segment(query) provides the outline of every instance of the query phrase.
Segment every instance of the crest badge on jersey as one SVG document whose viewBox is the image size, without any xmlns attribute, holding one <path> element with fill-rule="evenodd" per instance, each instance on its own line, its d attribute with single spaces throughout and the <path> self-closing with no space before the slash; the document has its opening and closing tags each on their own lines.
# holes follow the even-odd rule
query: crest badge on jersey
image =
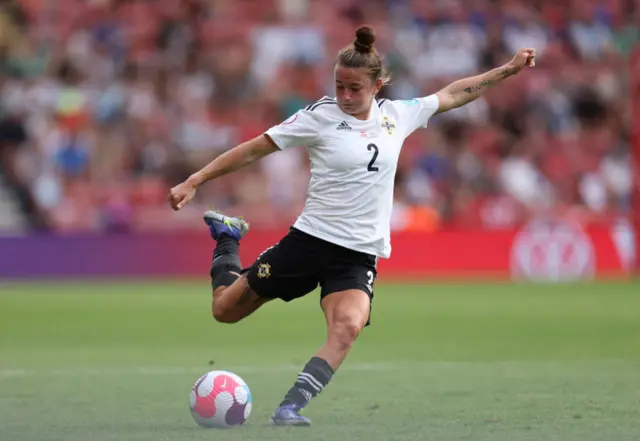
<svg viewBox="0 0 640 441">
<path fill-rule="evenodd" d="M 258 266 L 257 275 L 260 278 L 268 278 L 271 274 L 271 268 L 270 264 L 266 263 L 262 263 Z"/>
<path fill-rule="evenodd" d="M 383 120 L 381 124 L 381 127 L 386 130 L 389 135 L 392 135 L 395 130 L 396 126 L 393 120 L 388 117 L 389 116 L 383 115 Z"/>
</svg>

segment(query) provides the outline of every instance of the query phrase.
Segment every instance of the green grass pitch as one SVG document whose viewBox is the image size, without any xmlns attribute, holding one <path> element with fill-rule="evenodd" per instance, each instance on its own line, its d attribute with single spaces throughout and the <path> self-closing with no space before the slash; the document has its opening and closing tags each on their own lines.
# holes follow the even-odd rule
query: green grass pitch
<svg viewBox="0 0 640 441">
<path fill-rule="evenodd" d="M 542 285 L 488 284 L 378 284 L 371 326 L 364 331 L 349 358 L 328 387 L 304 412 L 315 424 L 309 428 L 275 428 L 267 425 L 268 417 L 295 378 L 298 371 L 323 341 L 325 330 L 317 293 L 289 304 L 274 302 L 237 325 L 215 324 L 210 315 L 210 292 L 206 282 L 0 284 L 0 441 L 306 440 L 359 440 L 624 441 L 640 441 L 640 285 L 633 283 Z M 193 422 L 187 405 L 190 388 L 201 374 L 212 369 L 228 369 L 241 375 L 248 382 L 254 397 L 253 413 L 245 426 L 231 430 L 202 429 Z"/>
</svg>

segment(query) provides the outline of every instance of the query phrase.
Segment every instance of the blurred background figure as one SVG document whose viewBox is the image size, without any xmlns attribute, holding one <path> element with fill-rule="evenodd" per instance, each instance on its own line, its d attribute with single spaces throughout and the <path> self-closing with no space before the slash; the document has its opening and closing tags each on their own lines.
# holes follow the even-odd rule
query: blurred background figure
<svg viewBox="0 0 640 441">
<path fill-rule="evenodd" d="M 203 187 L 196 202 L 177 215 L 167 208 L 167 190 L 225 150 L 262 132 L 323 95 L 332 93 L 333 79 L 330 59 L 361 23 L 371 23 L 379 34 L 380 48 L 393 75 L 393 83 L 383 89 L 382 96 L 397 99 L 428 95 L 452 80 L 482 72 L 507 61 L 519 47 L 537 47 L 537 67 L 469 105 L 433 119 L 428 130 L 416 132 L 406 143 L 398 172 L 393 224 L 395 231 L 432 231 L 449 226 L 498 229 L 518 227 L 535 216 L 550 215 L 575 220 L 585 225 L 607 223 L 629 213 L 632 188 L 630 150 L 632 123 L 630 59 L 639 36 L 638 15 L 631 0 L 581 1 L 515 0 L 432 1 L 414 0 L 129 0 L 6 0 L 0 3 L 0 232 L 48 231 L 52 232 L 149 231 L 201 228 L 200 213 L 211 204 L 234 214 L 244 214 L 256 229 L 291 225 L 302 208 L 308 177 L 304 149 L 281 152 L 253 167 Z"/>
<path fill-rule="evenodd" d="M 343 383 L 314 405 L 324 429 L 310 433 L 305 441 L 332 439 L 402 440 L 437 439 L 639 441 L 640 245 L 640 0 L 0 0 L 0 441 L 64 440 L 69 441 L 197 439 L 185 403 L 195 381 L 208 370 L 226 369 L 241 376 L 258 398 L 247 427 L 224 435 L 227 440 L 267 439 L 264 425 L 271 410 L 259 403 L 282 399 L 282 389 L 326 332 L 317 294 L 289 305 L 274 301 L 233 331 L 211 319 L 209 270 L 214 244 L 201 217 L 211 204 L 230 216 L 243 215 L 252 226 L 238 251 L 245 266 L 281 238 L 303 209 L 309 175 L 305 148 L 290 148 L 201 187 L 194 200 L 177 213 L 168 204 L 169 189 L 233 146 L 257 136 L 324 95 L 334 96 L 333 57 L 364 23 L 376 29 L 376 46 L 394 77 L 380 98 L 403 99 L 429 95 L 456 79 L 480 73 L 508 62 L 520 47 L 536 47 L 536 65 L 465 106 L 437 116 L 406 140 L 399 160 L 392 216 L 392 257 L 379 260 L 372 325 L 350 356 Z M 281 432 L 280 440 L 298 440 L 298 433 Z"/>
</svg>

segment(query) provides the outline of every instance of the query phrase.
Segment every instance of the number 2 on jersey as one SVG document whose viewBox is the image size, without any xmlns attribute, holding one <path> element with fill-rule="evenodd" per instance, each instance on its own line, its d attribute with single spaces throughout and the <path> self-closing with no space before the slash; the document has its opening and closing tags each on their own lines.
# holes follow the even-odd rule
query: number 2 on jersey
<svg viewBox="0 0 640 441">
<path fill-rule="evenodd" d="M 376 145 L 372 143 L 367 146 L 368 151 L 369 151 L 373 150 L 374 152 L 371 160 L 368 165 L 367 169 L 368 171 L 375 172 L 379 171 L 379 169 L 376 165 L 375 167 L 374 164 L 378 156 L 379 152 L 377 145 Z"/>
</svg>

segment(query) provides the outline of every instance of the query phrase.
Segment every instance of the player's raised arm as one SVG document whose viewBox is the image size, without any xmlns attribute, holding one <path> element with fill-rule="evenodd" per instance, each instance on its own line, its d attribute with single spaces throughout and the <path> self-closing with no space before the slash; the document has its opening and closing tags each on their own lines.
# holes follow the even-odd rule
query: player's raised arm
<svg viewBox="0 0 640 441">
<path fill-rule="evenodd" d="M 191 200 L 195 195 L 197 188 L 204 183 L 208 181 L 232 172 L 250 164 L 278 150 L 275 144 L 264 135 L 260 135 L 229 150 L 220 155 L 199 171 L 190 176 L 187 180 L 171 189 L 169 196 L 169 203 L 174 210 L 179 210 Z"/>
<path fill-rule="evenodd" d="M 488 89 L 497 85 L 507 78 L 517 74 L 526 67 L 531 67 L 535 66 L 535 57 L 536 51 L 532 48 L 519 49 L 519 51 L 510 62 L 501 67 L 493 69 L 483 74 L 455 81 L 438 92 L 439 106 L 436 113 L 441 113 L 464 105 L 476 99 L 480 96 Z"/>
</svg>

